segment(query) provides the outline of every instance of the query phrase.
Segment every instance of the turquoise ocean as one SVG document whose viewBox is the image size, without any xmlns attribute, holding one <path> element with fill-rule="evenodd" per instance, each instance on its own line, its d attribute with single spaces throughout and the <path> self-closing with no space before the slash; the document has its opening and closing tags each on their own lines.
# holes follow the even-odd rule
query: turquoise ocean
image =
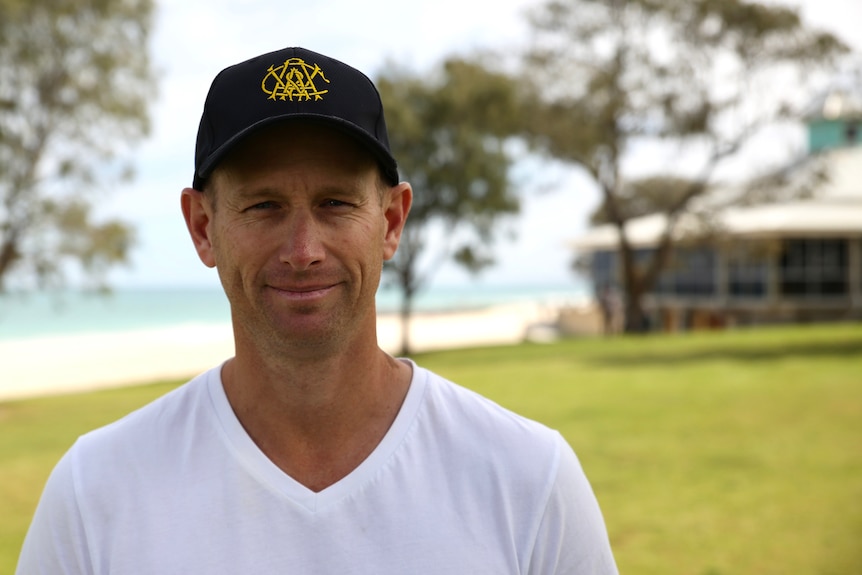
<svg viewBox="0 0 862 575">
<path fill-rule="evenodd" d="M 188 325 L 223 325 L 229 323 L 229 304 L 219 288 L 150 288 L 146 289 L 117 289 L 105 295 L 82 292 L 11 294 L 0 296 L 0 341 L 51 336 L 71 336 L 88 333 L 122 332 Z M 585 283 L 574 280 L 569 284 L 544 286 L 506 286 L 466 285 L 454 287 L 431 287 L 416 298 L 414 308 L 418 311 L 445 312 L 516 303 L 531 302 L 553 305 L 584 302 L 590 294 Z M 394 289 L 381 289 L 377 296 L 378 313 L 395 313 L 400 303 L 400 292 Z"/>
</svg>

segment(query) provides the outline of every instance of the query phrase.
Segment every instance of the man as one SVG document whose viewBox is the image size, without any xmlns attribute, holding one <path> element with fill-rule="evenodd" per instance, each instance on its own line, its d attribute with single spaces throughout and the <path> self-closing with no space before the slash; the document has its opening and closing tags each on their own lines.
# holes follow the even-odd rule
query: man
<svg viewBox="0 0 862 575">
<path fill-rule="evenodd" d="M 393 359 L 377 346 L 374 298 L 384 261 L 394 255 L 413 198 L 410 184 L 399 182 L 377 90 L 366 76 L 342 63 L 302 48 L 287 48 L 227 68 L 213 81 L 200 124 L 193 187 L 182 190 L 182 209 L 193 243 L 204 265 L 216 267 L 231 306 L 236 352 L 233 358 L 116 423 L 83 436 L 60 461 L 47 484 L 22 551 L 18 574 L 286 574 L 616 573 L 600 511 L 574 453 L 558 433 L 520 417 L 404 359 Z"/>
</svg>

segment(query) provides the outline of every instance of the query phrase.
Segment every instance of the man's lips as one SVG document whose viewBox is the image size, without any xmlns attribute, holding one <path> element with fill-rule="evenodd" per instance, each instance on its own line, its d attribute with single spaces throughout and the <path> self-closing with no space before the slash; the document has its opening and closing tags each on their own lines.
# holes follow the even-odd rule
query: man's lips
<svg viewBox="0 0 862 575">
<path fill-rule="evenodd" d="M 269 287 L 277 292 L 280 296 L 298 300 L 309 300 L 322 297 L 332 291 L 337 284 L 321 284 L 299 285 L 291 285 L 270 285 Z"/>
</svg>

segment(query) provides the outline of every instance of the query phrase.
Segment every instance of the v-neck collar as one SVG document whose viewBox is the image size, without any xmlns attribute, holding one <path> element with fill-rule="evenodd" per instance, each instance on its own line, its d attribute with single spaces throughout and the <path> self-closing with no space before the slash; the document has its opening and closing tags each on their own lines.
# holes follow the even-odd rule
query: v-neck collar
<svg viewBox="0 0 862 575">
<path fill-rule="evenodd" d="M 349 496 L 372 479 L 380 469 L 398 449 L 415 419 L 415 415 L 421 405 L 427 384 L 427 373 L 410 360 L 404 360 L 412 366 L 412 377 L 409 388 L 398 414 L 386 434 L 371 454 L 357 467 L 346 476 L 319 492 L 314 492 L 291 477 L 274 464 L 259 448 L 247 433 L 236 416 L 226 396 L 221 379 L 221 368 L 210 370 L 206 384 L 219 428 L 227 445 L 242 466 L 270 489 L 275 491 L 311 512 L 317 512 Z"/>
</svg>

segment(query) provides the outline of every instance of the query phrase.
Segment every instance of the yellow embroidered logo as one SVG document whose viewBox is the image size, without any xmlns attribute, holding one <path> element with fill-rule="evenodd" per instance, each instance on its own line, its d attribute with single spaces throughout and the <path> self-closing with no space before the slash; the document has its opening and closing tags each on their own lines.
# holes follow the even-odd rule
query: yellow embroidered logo
<svg viewBox="0 0 862 575">
<path fill-rule="evenodd" d="M 312 65 L 305 63 L 301 58 L 290 58 L 281 65 L 271 65 L 261 83 L 262 91 L 269 95 L 269 99 L 273 100 L 308 101 L 312 99 L 321 101 L 328 90 L 319 89 L 315 81 L 329 83 L 324 74 L 317 64 Z"/>
</svg>

